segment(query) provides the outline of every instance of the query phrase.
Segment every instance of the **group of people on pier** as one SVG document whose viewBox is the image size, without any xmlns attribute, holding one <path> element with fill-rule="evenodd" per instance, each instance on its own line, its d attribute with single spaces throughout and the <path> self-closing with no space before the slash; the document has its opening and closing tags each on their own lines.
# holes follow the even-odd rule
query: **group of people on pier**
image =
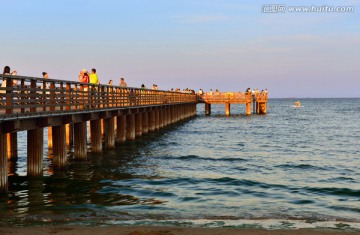
<svg viewBox="0 0 360 235">
<path fill-rule="evenodd" d="M 78 77 L 78 81 L 82 83 L 87 83 L 90 85 L 101 85 L 100 80 L 98 76 L 96 68 L 92 68 L 90 73 L 87 69 L 83 69 L 79 72 Z M 176 89 L 171 88 L 170 92 L 171 91 L 176 92 L 191 93 L 195 94 L 195 91 L 191 89 L 187 88 L 182 90 L 182 92 L 180 88 L 176 88 Z M 9 66 L 5 66 L 3 71 L 3 75 L 17 75 L 17 71 L 10 72 L 10 68 Z M 128 86 L 123 77 L 121 77 L 119 82 L 119 86 L 123 88 L 129 87 Z M 47 79 L 49 76 L 47 72 L 42 72 L 42 78 L 43 78 Z M 158 90 L 158 86 L 157 84 L 153 84 L 151 89 L 154 90 Z M 1 87 L 4 88 L 8 85 L 6 85 L 6 80 L 5 80 L 1 83 Z M 145 84 L 141 84 L 140 88 L 143 89 L 150 89 L 145 86 Z M 84 85 L 83 88 L 84 91 L 88 91 L 88 85 Z M 108 84 L 106 85 L 114 85 L 113 80 L 109 80 Z M 6 89 L 0 89 L 0 94 L 2 93 L 6 93 Z M 14 78 L 12 86 L 17 85 L 17 79 L 16 81 Z"/>
<path fill-rule="evenodd" d="M 87 69 L 83 69 L 79 72 L 78 77 L 78 82 L 84 83 L 81 89 L 84 91 L 94 92 L 98 89 L 96 85 L 101 85 L 100 80 L 98 76 L 96 68 L 92 68 L 90 74 Z M 208 92 L 204 92 L 201 87 L 197 93 L 193 90 L 188 88 L 182 90 L 179 88 L 173 89 L 172 87 L 171 90 L 173 92 L 178 92 L 192 94 L 196 94 L 201 97 L 205 94 L 210 96 L 220 94 L 220 92 L 217 88 L 214 92 L 211 88 Z M 251 93 L 255 98 L 259 94 L 266 94 L 268 93 L 267 89 L 259 91 L 257 87 L 256 89 L 247 88 L 245 93 Z M 10 72 L 10 66 L 5 66 L 3 73 L 5 75 L 17 75 L 17 71 Z M 0 89 L 0 95 L 6 94 L 6 80 L 4 80 L 1 85 L 2 89 Z M 119 87 L 123 88 L 127 88 L 128 86 L 123 77 L 121 77 L 119 83 Z M 47 72 L 42 72 L 42 77 L 46 80 L 49 76 Z M 150 90 L 143 83 L 139 90 Z M 18 80 L 14 79 L 12 81 L 12 86 L 17 85 Z M 158 90 L 158 85 L 154 84 L 152 86 L 152 90 Z M 107 85 L 113 86 L 113 80 L 110 80 Z M 45 89 L 49 89 L 48 85 L 45 83 Z M 89 87 L 91 87 L 91 91 L 89 91 Z M 50 92 L 48 91 L 45 93 L 47 94 Z"/>
<path fill-rule="evenodd" d="M 264 89 L 260 91 L 259 92 L 258 88 L 251 90 L 251 88 L 247 88 L 246 91 L 246 93 L 250 93 L 254 96 L 261 94 L 268 94 L 268 90 L 266 89 Z M 200 96 L 204 95 L 204 94 L 208 95 L 212 96 L 210 95 L 215 95 L 220 94 L 220 92 L 217 88 L 215 91 L 215 92 L 211 89 L 210 88 L 209 92 L 204 92 L 203 89 L 200 88 L 198 92 L 196 93 Z"/>
</svg>

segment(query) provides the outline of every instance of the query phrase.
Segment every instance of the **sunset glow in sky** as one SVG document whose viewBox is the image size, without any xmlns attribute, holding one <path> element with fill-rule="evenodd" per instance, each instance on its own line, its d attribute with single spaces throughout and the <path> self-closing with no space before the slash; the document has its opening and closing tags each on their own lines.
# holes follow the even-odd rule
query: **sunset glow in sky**
<svg viewBox="0 0 360 235">
<path fill-rule="evenodd" d="M 210 88 L 222 91 L 244 91 L 247 87 L 263 89 L 268 88 L 271 97 L 360 97 L 360 1 L 349 0 L 329 1 L 301 1 L 211 0 L 60 0 L 43 1 L 2 0 L 0 19 L 1 30 L 0 45 L 0 67 L 8 65 L 20 75 L 40 77 L 43 71 L 49 72 L 49 78 L 76 81 L 78 73 L 82 68 L 90 69 L 96 67 L 101 83 L 107 83 L 111 78 L 116 86 L 119 82 L 119 78 L 124 77 L 129 86 L 138 87 L 143 83 L 150 88 L 155 82 L 160 89 L 185 88 L 210 90 Z M 354 6 L 354 12 L 288 12 L 288 6 Z M 286 4 L 285 12 L 271 13 L 263 12 L 263 6 L 269 4 Z"/>
</svg>

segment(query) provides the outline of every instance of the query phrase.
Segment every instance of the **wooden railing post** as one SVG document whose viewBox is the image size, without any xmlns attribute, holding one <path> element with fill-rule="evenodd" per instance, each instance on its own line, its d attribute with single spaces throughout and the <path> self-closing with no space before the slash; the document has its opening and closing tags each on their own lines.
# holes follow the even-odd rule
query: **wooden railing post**
<svg viewBox="0 0 360 235">
<path fill-rule="evenodd" d="M 51 82 L 50 85 L 50 111 L 55 111 L 55 104 L 56 106 L 55 98 L 56 100 L 55 86 L 54 82 Z"/>
<path fill-rule="evenodd" d="M 66 106 L 66 110 L 70 110 L 72 105 L 70 104 L 73 102 L 71 94 L 72 93 L 71 90 L 71 85 L 70 83 L 66 83 L 66 91 L 65 95 L 66 93 L 65 100 Z"/>
<path fill-rule="evenodd" d="M 35 113 L 37 110 L 36 105 L 37 99 L 36 95 L 37 97 L 36 86 L 36 80 L 31 80 L 31 82 L 30 89 L 31 87 L 30 94 L 30 105 L 31 109 L 30 107 L 30 112 Z"/>
</svg>

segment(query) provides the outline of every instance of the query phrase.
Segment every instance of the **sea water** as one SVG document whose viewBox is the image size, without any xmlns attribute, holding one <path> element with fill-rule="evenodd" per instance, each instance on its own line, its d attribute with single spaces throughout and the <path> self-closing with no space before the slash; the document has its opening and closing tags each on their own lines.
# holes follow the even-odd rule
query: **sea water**
<svg viewBox="0 0 360 235">
<path fill-rule="evenodd" d="M 245 115 L 245 105 L 231 105 L 231 116 L 225 116 L 225 105 L 212 105 L 212 116 L 205 116 L 204 104 L 198 104 L 196 117 L 165 128 L 158 132 L 148 134 L 100 154 L 91 154 L 90 149 L 87 161 L 75 161 L 71 149 L 66 169 L 53 169 L 51 162 L 51 153 L 44 144 L 44 177 L 33 179 L 26 177 L 26 132 L 19 133 L 19 159 L 15 162 L 10 162 L 9 195 L 0 203 L 0 226 L 11 225 L 25 226 L 30 225 L 70 224 L 93 225 L 163 225 L 256 228 L 306 228 L 321 227 L 347 229 L 360 229 L 360 99 L 300 99 L 302 107 L 298 108 L 293 107 L 294 99 L 269 99 L 266 115 Z"/>
</svg>

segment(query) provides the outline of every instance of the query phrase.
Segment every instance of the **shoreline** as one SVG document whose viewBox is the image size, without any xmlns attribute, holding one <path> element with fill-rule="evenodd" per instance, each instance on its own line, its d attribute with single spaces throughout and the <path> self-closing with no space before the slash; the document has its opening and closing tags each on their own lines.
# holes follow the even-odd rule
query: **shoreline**
<svg viewBox="0 0 360 235">
<path fill-rule="evenodd" d="M 77 226 L 40 226 L 36 227 L 0 227 L 0 234 L 5 235 L 9 234 L 13 235 L 34 234 L 38 235 L 49 234 L 55 234 L 60 235 L 64 234 L 69 235 L 100 235 L 104 234 L 109 235 L 115 234 L 120 235 L 191 235 L 234 235 L 238 234 L 259 235 L 273 235 L 277 234 L 286 235 L 319 235 L 321 234 L 326 235 L 355 234 L 360 234 L 360 231 L 352 230 L 330 229 L 323 228 L 311 229 L 282 229 L 276 230 L 237 228 L 211 228 L 189 227 L 159 226 L 113 226 L 99 227 Z"/>
</svg>

